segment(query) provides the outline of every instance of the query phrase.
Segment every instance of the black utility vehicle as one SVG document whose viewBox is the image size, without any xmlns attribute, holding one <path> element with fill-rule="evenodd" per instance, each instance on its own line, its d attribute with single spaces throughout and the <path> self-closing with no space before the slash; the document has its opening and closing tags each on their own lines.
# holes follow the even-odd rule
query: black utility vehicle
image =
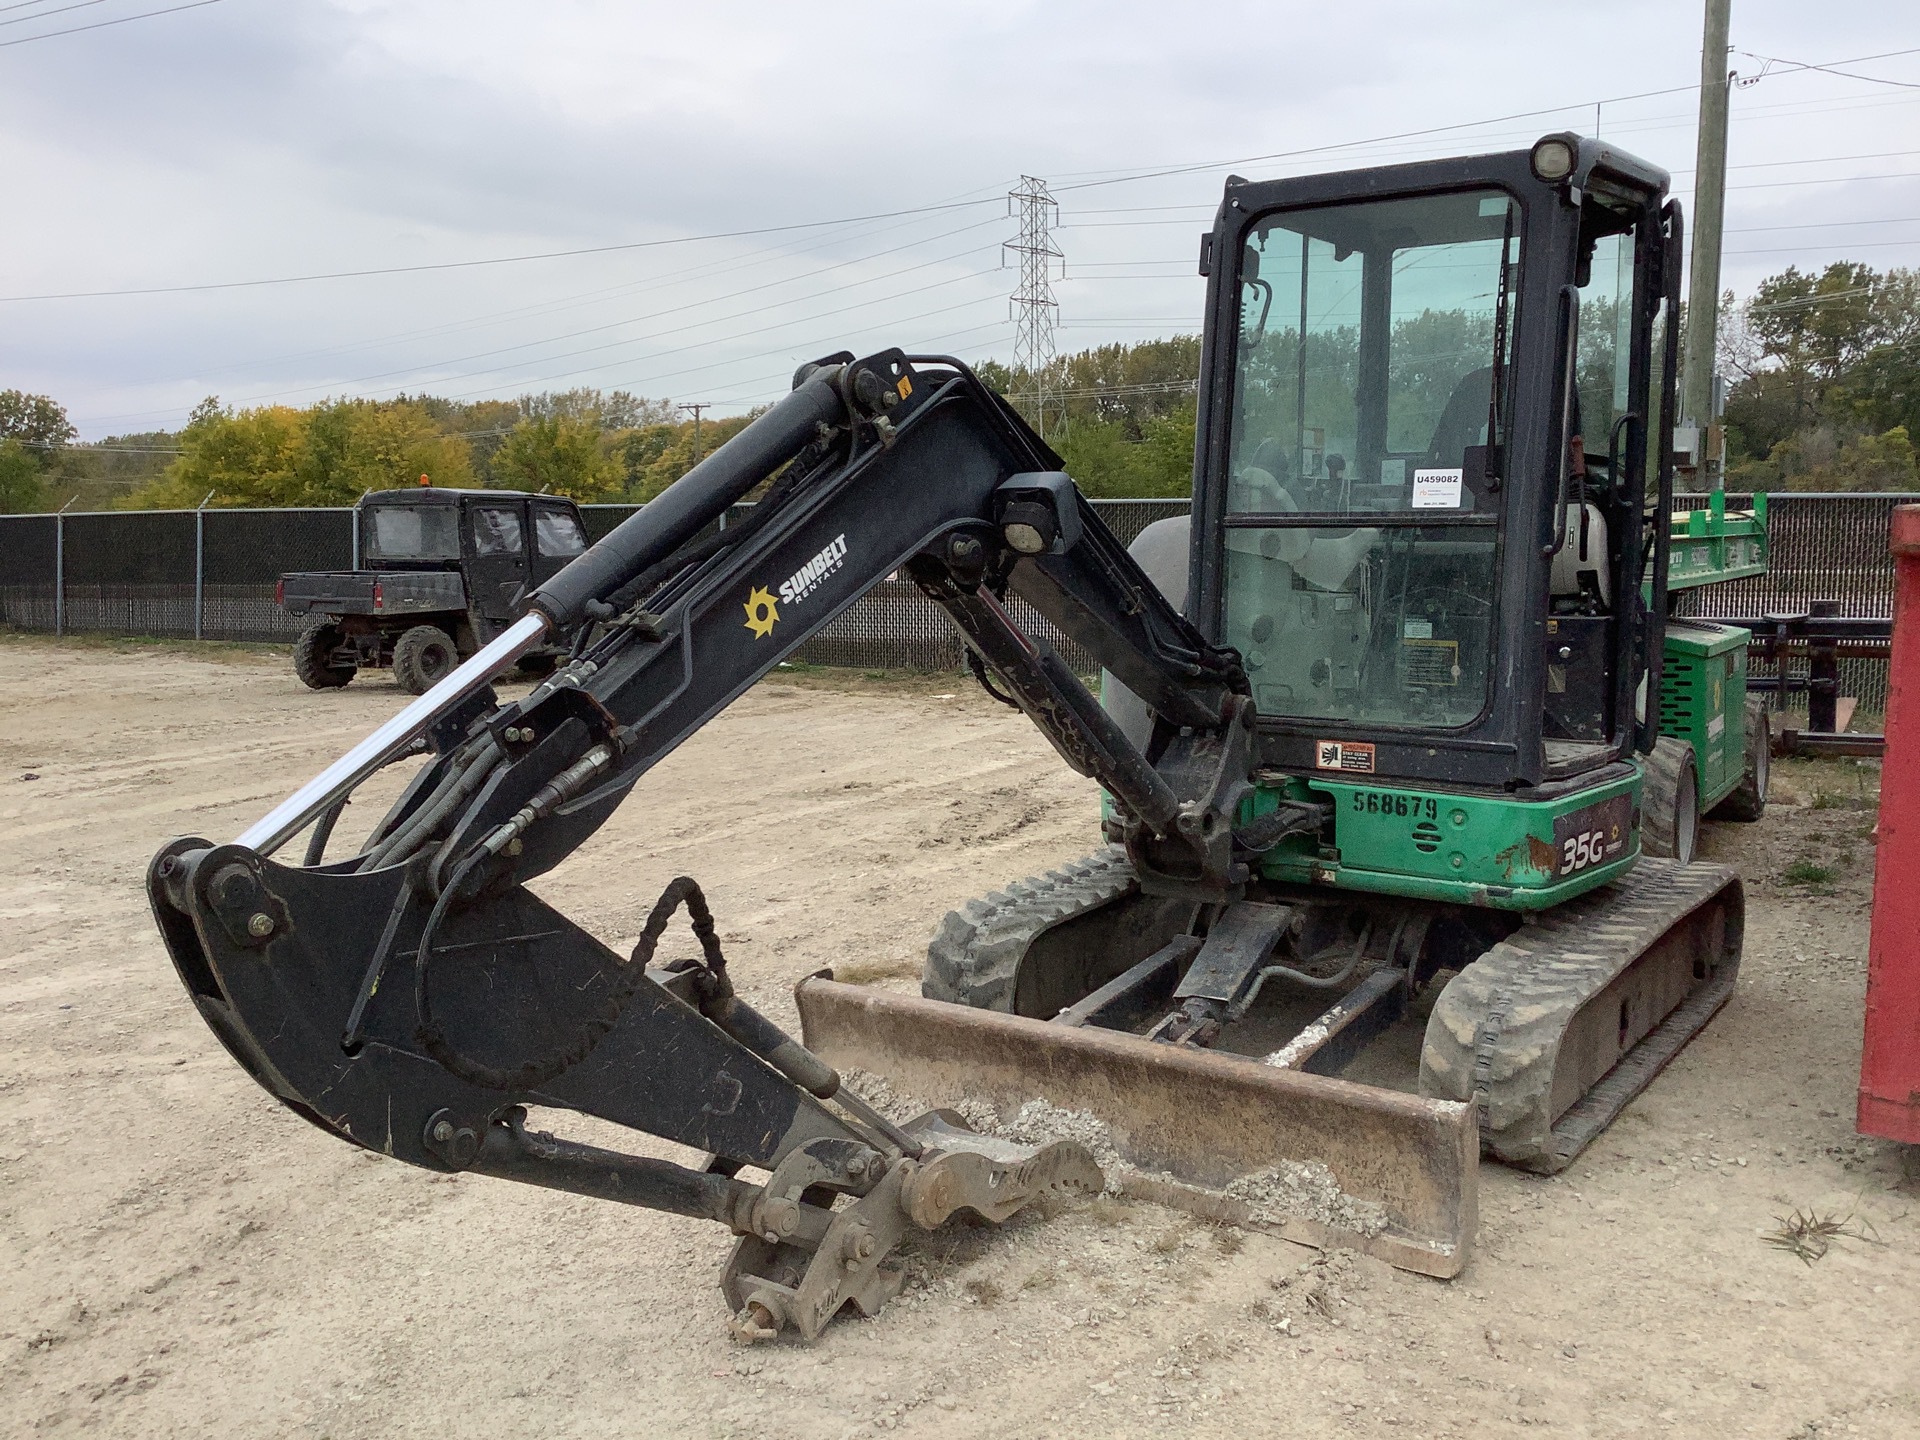
<svg viewBox="0 0 1920 1440">
<path fill-rule="evenodd" d="M 346 686 L 361 667 L 391 666 L 400 687 L 416 695 L 426 691 L 518 617 L 523 598 L 587 547 L 578 507 L 569 499 L 518 491 L 421 488 L 369 493 L 357 506 L 364 569 L 286 574 L 280 580 L 276 599 L 290 615 L 313 617 L 293 648 L 294 672 L 312 689 Z M 545 647 L 521 658 L 520 668 L 535 675 L 552 668 L 561 651 Z"/>
</svg>

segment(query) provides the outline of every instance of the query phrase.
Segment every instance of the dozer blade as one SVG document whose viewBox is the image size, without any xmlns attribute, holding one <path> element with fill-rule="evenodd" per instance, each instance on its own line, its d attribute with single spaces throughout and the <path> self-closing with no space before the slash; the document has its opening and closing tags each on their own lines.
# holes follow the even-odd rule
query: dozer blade
<svg viewBox="0 0 1920 1440">
<path fill-rule="evenodd" d="M 1450 1278 L 1465 1266 L 1475 1228 L 1479 1141 L 1471 1105 L 1408 1095 L 1267 1065 L 1245 1057 L 1150 1042 L 1125 1033 L 1056 1024 L 813 977 L 795 987 L 805 1046 L 841 1070 L 864 1069 L 930 1105 L 988 1104 L 1006 1122 L 1036 1099 L 1067 1113 L 1074 1138 L 1087 1139 L 1085 1115 L 1098 1122 L 1095 1150 L 1115 1191 L 1318 1247 L 1348 1246 L 1414 1272 Z"/>
<path fill-rule="evenodd" d="M 1623 880 L 1540 915 L 1474 961 L 1445 987 L 1430 1016 L 1422 1052 L 1421 1092 L 1476 1103 L 1487 1152 L 1510 1164 L 1545 1174 L 1563 1170 L 1707 1023 L 1733 992 L 1741 950 L 1744 904 L 1739 876 L 1724 866 L 1642 858 Z"/>
</svg>

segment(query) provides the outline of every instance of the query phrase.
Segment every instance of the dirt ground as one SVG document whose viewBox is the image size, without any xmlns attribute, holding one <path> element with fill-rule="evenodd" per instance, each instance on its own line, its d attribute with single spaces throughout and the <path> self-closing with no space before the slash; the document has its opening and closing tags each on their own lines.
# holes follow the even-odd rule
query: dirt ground
<svg viewBox="0 0 1920 1440">
<path fill-rule="evenodd" d="M 171 835 L 230 838 L 405 699 L 382 676 L 316 696 L 272 654 L 128 646 L 72 646 L 0 637 L 0 1434 L 177 1436 L 848 1436 L 895 1429 L 928 1436 L 1229 1435 L 1920 1436 L 1920 1157 L 1852 1133 L 1867 932 L 1873 770 L 1850 761 L 1781 767 L 1775 805 L 1761 825 L 1710 827 L 1706 849 L 1746 874 L 1750 930 L 1738 993 L 1725 1011 L 1589 1153 L 1557 1181 L 1484 1167 L 1479 1254 L 1450 1284 L 1108 1200 L 1051 1219 L 942 1235 L 917 1261 L 909 1293 L 875 1321 L 839 1321 L 817 1345 L 733 1346 L 714 1279 L 729 1242 L 715 1227 L 476 1177 L 439 1179 L 336 1143 L 279 1108 L 234 1065 L 191 1009 L 149 921 L 140 883 L 149 855 Z M 949 905 L 1092 848 L 1096 797 L 1020 718 L 953 685 L 763 685 L 687 745 L 542 892 L 603 937 L 628 942 L 663 883 L 683 871 L 704 883 L 744 990 L 779 1013 L 794 979 L 825 964 L 882 983 L 912 984 L 926 937 Z M 1852 1222 L 1823 1258 L 1808 1264 L 1762 1238 L 1796 1208 Z"/>
</svg>

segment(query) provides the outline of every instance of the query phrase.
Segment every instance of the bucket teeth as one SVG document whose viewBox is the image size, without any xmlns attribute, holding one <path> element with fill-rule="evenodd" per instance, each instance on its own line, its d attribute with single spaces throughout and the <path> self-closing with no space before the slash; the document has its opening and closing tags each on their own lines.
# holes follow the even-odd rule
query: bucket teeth
<svg viewBox="0 0 1920 1440">
<path fill-rule="evenodd" d="M 847 1304 L 873 1316 L 900 1292 L 907 1271 L 892 1253 L 913 1230 L 935 1230 L 960 1210 L 999 1224 L 1044 1194 L 1061 1191 L 1099 1194 L 1106 1180 L 1087 1147 L 1068 1140 L 1030 1146 L 973 1131 L 957 1113 L 932 1110 L 903 1127 L 922 1148 L 917 1158 L 896 1158 L 879 1184 L 852 1204 L 831 1212 L 824 1232 L 811 1244 L 774 1234 L 741 1236 L 722 1275 L 722 1288 L 733 1310 L 729 1331 L 740 1344 L 760 1343 L 790 1328 L 812 1341 Z"/>
</svg>

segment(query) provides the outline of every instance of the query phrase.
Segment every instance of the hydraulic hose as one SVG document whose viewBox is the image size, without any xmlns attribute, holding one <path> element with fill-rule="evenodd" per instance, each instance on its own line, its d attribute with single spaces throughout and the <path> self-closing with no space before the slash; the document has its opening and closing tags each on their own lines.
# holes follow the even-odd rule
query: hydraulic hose
<svg viewBox="0 0 1920 1440">
<path fill-rule="evenodd" d="M 529 604 L 550 620 L 556 630 L 566 631 L 588 616 L 590 605 L 605 601 L 642 572 L 668 558 L 755 487 L 818 439 L 821 427 L 843 424 L 848 414 L 837 384 L 840 367 L 822 368 L 535 591 Z"/>
<path fill-rule="evenodd" d="M 367 853 L 357 868 L 360 874 L 377 868 L 395 859 L 403 859 L 459 806 L 475 793 L 504 757 L 490 736 L 486 736 L 471 756 L 456 764 L 455 770 L 428 801 L 397 831 Z"/>
</svg>

